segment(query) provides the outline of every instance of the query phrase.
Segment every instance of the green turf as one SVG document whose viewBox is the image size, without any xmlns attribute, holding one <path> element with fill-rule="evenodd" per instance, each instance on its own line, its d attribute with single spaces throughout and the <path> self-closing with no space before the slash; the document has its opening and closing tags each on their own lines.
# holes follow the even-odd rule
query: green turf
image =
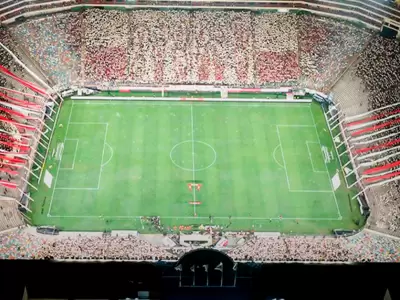
<svg viewBox="0 0 400 300">
<path fill-rule="evenodd" d="M 163 224 L 169 226 L 210 224 L 209 215 L 214 217 L 213 224 L 233 230 L 279 231 L 289 233 L 329 233 L 333 228 L 356 229 L 354 222 L 360 218 L 357 202 L 350 202 L 349 197 L 352 192 L 345 188 L 343 178 L 340 188 L 333 193 L 330 179 L 339 167 L 337 158 L 328 164 L 324 163 L 321 145 L 333 151 L 331 138 L 327 130 L 322 110 L 318 104 L 302 104 L 153 102 L 65 101 L 61 110 L 57 127 L 45 167 L 53 176 L 52 188 L 46 187 L 41 181 L 38 191 L 31 191 L 34 198 L 32 220 L 35 225 L 54 225 L 66 230 L 83 230 L 88 231 L 124 229 L 153 231 L 139 216 L 160 216 Z M 63 141 L 64 147 L 61 163 L 53 154 L 54 150 Z M 190 191 L 187 185 L 194 182 L 202 184 L 200 191 Z M 191 201 L 199 201 L 201 205 L 191 205 Z"/>
</svg>

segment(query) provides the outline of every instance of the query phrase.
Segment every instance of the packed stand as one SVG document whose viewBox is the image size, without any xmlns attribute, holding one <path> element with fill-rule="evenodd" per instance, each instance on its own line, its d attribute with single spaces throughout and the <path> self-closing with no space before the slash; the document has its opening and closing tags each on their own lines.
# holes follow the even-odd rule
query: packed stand
<svg viewBox="0 0 400 300">
<path fill-rule="evenodd" d="M 307 84 L 311 88 L 322 87 L 324 83 L 332 81 L 349 62 L 355 53 L 361 50 L 370 34 L 352 26 L 330 19 L 307 15 L 222 11 L 138 10 L 127 12 L 91 9 L 80 13 L 55 14 L 50 17 L 25 22 L 12 30 L 17 37 L 27 42 L 29 53 L 38 60 L 43 69 L 57 82 L 65 85 L 71 81 L 76 82 L 80 79 L 87 83 L 106 84 L 220 84 L 232 86 L 259 86 Z M 76 77 L 70 74 L 70 69 L 75 69 Z"/>
<path fill-rule="evenodd" d="M 361 49 L 368 35 L 349 25 L 333 25 L 337 22 L 312 16 L 307 17 L 290 14 L 255 14 L 251 12 L 165 11 L 152 10 L 131 12 L 127 22 L 127 14 L 122 12 L 113 12 L 92 10 L 85 14 L 85 32 L 90 32 L 89 38 L 85 38 L 85 49 L 94 49 L 85 61 L 85 79 L 98 82 L 109 81 L 129 81 L 137 84 L 156 83 L 220 84 L 246 86 L 262 86 L 266 85 L 295 83 L 312 69 L 319 57 L 326 63 L 317 65 L 319 77 L 313 77 L 311 83 L 321 84 L 328 76 L 332 76 L 348 63 L 348 58 Z M 302 40 L 306 43 L 309 36 L 315 50 L 300 62 L 299 57 L 299 44 Z M 313 33 L 304 32 L 304 38 L 298 31 L 298 27 L 302 24 L 303 31 L 307 29 L 307 24 L 314 19 L 316 25 L 308 30 L 313 32 L 318 27 L 333 27 L 332 31 L 322 29 Z M 327 53 L 327 47 L 338 48 Z M 97 55 L 98 48 L 104 50 Z M 109 28 L 119 28 L 118 32 Z M 330 72 L 324 72 L 327 68 L 331 68 Z M 100 54 L 101 59 L 95 59 Z M 324 42 L 321 46 L 317 42 Z"/>
<path fill-rule="evenodd" d="M 298 23 L 301 18 L 295 15 L 289 14 L 261 14 L 260 16 L 256 16 L 254 22 L 254 49 L 253 49 L 255 60 L 255 84 L 261 85 L 267 82 L 289 82 L 296 81 L 301 75 L 298 58 Z"/>
<path fill-rule="evenodd" d="M 364 147 L 382 147 L 377 150 L 383 150 L 368 160 L 374 159 L 373 164 L 368 163 L 368 168 L 373 168 L 383 166 L 400 161 L 400 152 L 398 151 L 400 136 L 399 125 L 400 115 L 399 111 L 400 93 L 400 41 L 387 39 L 377 36 L 371 42 L 367 49 L 361 54 L 360 59 L 355 68 L 355 76 L 360 79 L 364 88 L 364 91 L 367 96 L 369 110 L 378 110 L 371 115 L 378 116 L 379 121 L 373 124 L 384 127 L 368 132 L 370 136 L 365 139 Z M 375 219 L 376 226 L 390 232 L 400 234 L 400 193 L 398 183 L 394 182 L 387 183 L 384 188 L 380 187 L 374 198 L 376 202 L 376 206 L 373 212 Z M 400 171 L 399 166 L 395 166 L 378 173 L 384 175 Z M 373 150 L 362 154 L 373 154 Z M 364 178 L 370 182 L 376 182 L 370 180 L 370 178 Z M 388 106 L 388 108 L 379 109 Z"/>
<path fill-rule="evenodd" d="M 382 235 L 369 233 L 365 231 L 355 235 L 347 238 L 348 242 L 347 247 L 351 251 L 354 261 L 361 262 L 400 262 L 400 239 L 393 239 Z"/>
<path fill-rule="evenodd" d="M 18 212 L 16 203 L 13 201 L 6 200 L 0 203 L 0 232 L 23 224 Z M 16 127 L 11 123 L 4 121 L 0 121 L 0 152 L 10 152 L 14 150 L 10 142 L 10 135 L 18 132 Z M 0 65 L 13 72 L 22 73 L 22 69 L 19 65 L 15 63 L 12 57 L 4 48 L 0 46 Z M 0 26 L 0 35 L 2 44 L 15 53 L 16 53 L 10 32 L 4 27 Z M 11 109 L 7 104 L 8 100 L 1 95 L 6 93 L 4 90 L 0 89 L 0 117 L 5 119 L 12 120 L 12 116 L 3 109 Z M 13 197 L 14 193 L 13 189 L 0 185 L 0 196 Z M 0 87 L 7 87 L 11 85 L 11 80 L 8 80 L 6 76 L 0 73 Z M 13 178 L 7 172 L 0 172 L 0 180 L 11 182 Z M 5 162 L 0 158 L 0 168 L 5 168 Z"/>
<path fill-rule="evenodd" d="M 67 88 L 71 85 L 71 79 L 77 79 L 73 72 L 78 72 L 80 67 L 80 51 L 82 28 L 81 24 L 80 13 L 72 13 L 58 14 L 43 18 L 25 22 L 11 29 L 12 32 L 19 42 L 19 44 L 27 49 L 33 59 L 37 61 L 41 67 L 54 82 L 58 84 L 60 89 Z"/>
<path fill-rule="evenodd" d="M 40 258 L 37 256 L 43 246 L 45 239 L 32 235 L 25 233 L 21 230 L 18 230 L 4 234 L 0 234 L 0 259 L 35 259 Z"/>
<path fill-rule="evenodd" d="M 0 46 L 0 65 L 1 65 L 10 70 L 16 67 L 13 61 L 13 59 L 9 54 L 4 48 Z M 10 50 L 14 50 L 13 45 L 12 37 L 9 31 L 5 28 L 1 26 L 0 27 L 0 34 L 1 38 L 0 42 L 10 49 Z M 0 87 L 5 87 L 6 85 L 6 77 L 0 74 Z"/>
<path fill-rule="evenodd" d="M 234 260 L 253 261 L 306 261 L 315 262 L 322 261 L 345 262 L 400 262 L 400 240 L 396 240 L 379 235 L 362 232 L 353 236 L 344 238 L 318 237 L 264 237 L 260 238 L 254 237 L 242 246 L 233 249 L 228 253 Z"/>
<path fill-rule="evenodd" d="M 399 41 L 395 40 L 386 39 L 377 35 L 371 42 L 365 51 L 361 55 L 359 63 L 357 65 L 356 76 L 362 79 L 366 90 L 369 96 L 369 106 L 371 110 L 393 104 L 399 101 L 398 90 L 400 83 L 400 45 Z"/>
<path fill-rule="evenodd" d="M 229 254 L 233 259 L 238 260 L 267 261 L 349 261 L 351 257 L 348 249 L 346 249 L 346 239 L 342 238 L 306 237 L 299 236 L 297 237 L 274 237 L 252 238 L 247 243 L 240 247 L 234 249 L 229 252 Z"/>
<path fill-rule="evenodd" d="M 191 71 L 190 82 L 194 83 L 198 82 L 212 84 L 245 85 L 254 83 L 254 39 L 252 35 L 254 28 L 252 25 L 255 16 L 248 12 L 214 12 L 198 11 L 189 15 L 190 21 L 189 37 L 189 42 L 187 50 L 188 55 L 187 59 Z"/>
<path fill-rule="evenodd" d="M 331 85 L 340 73 L 346 69 L 352 61 L 363 49 L 370 38 L 371 34 L 367 31 L 341 21 L 304 15 L 301 19 L 299 26 L 299 31 L 300 65 L 302 72 L 304 81 L 306 86 L 313 86 L 318 90 L 324 90 Z"/>
<path fill-rule="evenodd" d="M 189 70 L 191 70 L 190 61 L 188 61 L 187 50 L 190 37 L 190 27 L 189 20 L 191 15 L 187 12 L 172 12 L 148 10 L 146 11 L 135 11 L 130 14 L 129 31 L 130 35 L 129 48 L 129 80 L 135 83 L 184 83 L 190 80 Z"/>
<path fill-rule="evenodd" d="M 83 41 L 82 45 L 83 61 L 83 75 L 85 79 L 90 82 L 102 82 L 125 81 L 128 70 L 128 38 L 129 14 L 119 11 L 93 10 L 88 10 L 83 13 L 82 19 L 83 33 L 82 32 Z"/>
<path fill-rule="evenodd" d="M 331 237 L 308 237 L 300 236 L 260 237 L 250 236 L 245 244 L 229 250 L 227 254 L 237 261 L 256 261 L 265 262 L 272 261 L 344 262 L 400 262 L 400 240 L 369 232 L 363 231 L 352 236 L 335 238 Z M 137 237 L 131 236 L 85 236 L 81 235 L 69 237 L 33 235 L 20 230 L 0 235 L 0 259 L 58 259 L 67 260 L 71 259 L 122 260 L 176 260 L 181 255 L 185 254 L 190 248 L 180 248 L 176 251 L 170 251 L 153 245 Z"/>
<path fill-rule="evenodd" d="M 105 235 L 101 237 L 89 237 L 81 236 L 50 240 L 43 244 L 38 254 L 40 258 L 47 259 L 101 259 L 124 260 L 162 260 L 174 259 L 174 257 L 171 253 L 152 245 L 148 242 L 133 236 L 126 236 L 122 237 Z"/>
<path fill-rule="evenodd" d="M 400 187 L 398 182 L 392 182 L 387 185 L 387 189 L 386 189 L 377 195 L 378 205 L 375 206 L 373 211 L 377 217 L 376 222 L 377 228 L 386 230 L 394 234 L 399 235 L 400 231 L 400 201 L 399 203 L 400 195 Z"/>
</svg>

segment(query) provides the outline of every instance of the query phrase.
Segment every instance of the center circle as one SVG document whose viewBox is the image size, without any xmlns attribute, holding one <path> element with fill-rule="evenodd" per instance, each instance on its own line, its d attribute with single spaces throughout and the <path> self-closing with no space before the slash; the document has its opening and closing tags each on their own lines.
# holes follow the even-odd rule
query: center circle
<svg viewBox="0 0 400 300">
<path fill-rule="evenodd" d="M 191 140 L 187 140 L 177 144 L 173 146 L 170 152 L 170 158 L 173 164 L 179 168 L 186 171 L 200 171 L 205 170 L 211 167 L 215 162 L 217 157 L 217 153 L 213 147 L 207 143 L 201 141 Z"/>
</svg>

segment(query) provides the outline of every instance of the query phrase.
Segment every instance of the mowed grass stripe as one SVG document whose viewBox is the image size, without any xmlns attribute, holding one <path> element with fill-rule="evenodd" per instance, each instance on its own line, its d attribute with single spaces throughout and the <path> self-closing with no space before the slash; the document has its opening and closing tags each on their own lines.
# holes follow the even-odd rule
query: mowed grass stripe
<svg viewBox="0 0 400 300">
<path fill-rule="evenodd" d="M 66 191 L 54 200 L 54 215 L 67 216 L 71 218 L 48 218 L 41 215 L 39 209 L 35 208 L 35 222 L 43 224 L 59 224 L 67 227 L 93 230 L 106 227 L 104 220 L 86 221 L 77 216 L 109 216 L 108 227 L 116 229 L 124 228 L 141 229 L 140 222 L 129 217 L 141 215 L 178 216 L 182 219 L 161 219 L 165 225 L 207 223 L 209 215 L 226 217 L 221 221 L 225 226 L 229 215 L 235 220 L 231 227 L 237 229 L 248 229 L 255 225 L 257 230 L 287 230 L 279 223 L 269 222 L 269 218 L 275 218 L 281 215 L 285 218 L 297 217 L 302 218 L 334 217 L 336 211 L 332 195 L 321 196 L 321 193 L 292 193 L 288 191 L 285 172 L 274 159 L 273 153 L 279 142 L 276 132 L 276 125 L 281 125 L 290 133 L 285 135 L 283 143 L 296 138 L 301 139 L 304 144 L 304 157 L 308 160 L 294 163 L 311 167 L 304 139 L 315 139 L 316 135 L 309 106 L 273 104 L 257 105 L 214 103 L 193 103 L 195 141 L 208 143 L 217 153 L 217 162 L 209 169 L 196 172 L 196 179 L 204 184 L 195 197 L 203 202 L 197 209 L 199 219 L 183 219 L 193 216 L 193 207 L 188 203 L 194 195 L 187 189 L 187 182 L 192 180 L 192 172 L 180 169 L 173 164 L 169 156 L 172 147 L 178 143 L 191 139 L 191 124 L 190 103 L 117 102 L 112 104 L 77 104 L 72 117 L 73 122 L 109 122 L 107 142 L 114 151 L 113 157 L 103 169 L 100 191 Z M 208 148 L 196 143 L 196 166 L 205 165 L 211 152 Z M 175 153 L 177 161 L 184 161 L 185 167 L 192 164 L 191 153 L 183 148 Z M 46 207 L 52 195 L 43 187 L 38 193 L 38 207 L 46 197 Z M 296 174 L 300 185 L 304 185 L 303 179 L 312 177 L 307 170 L 306 174 Z M 292 130 L 298 125 L 306 131 L 301 137 Z M 275 156 L 282 165 L 281 149 L 277 148 Z M 57 130 L 56 135 L 62 138 L 66 127 Z M 111 150 L 105 148 L 104 162 L 108 160 Z M 325 226 L 312 224 L 303 227 L 308 230 L 313 226 L 320 228 Z M 93 132 L 81 132 L 96 137 L 98 129 Z M 298 147 L 291 147 L 290 153 L 299 151 Z M 61 118 L 65 118 L 68 114 L 62 111 Z M 347 213 L 347 222 L 352 220 Z M 70 104 L 66 101 L 64 109 Z M 313 104 L 316 116 L 318 112 Z M 349 226 L 345 223 L 340 227 Z M 255 220 L 250 218 L 264 218 Z"/>
<path fill-rule="evenodd" d="M 269 125 L 270 120 L 266 118 L 262 118 L 259 126 L 254 126 L 254 131 L 257 132 L 256 139 L 257 148 L 259 153 L 259 162 L 261 167 L 260 186 L 262 188 L 263 202 L 265 206 L 266 215 L 271 217 L 280 215 L 280 205 L 282 194 L 281 190 L 286 191 L 286 187 L 285 170 L 274 160 L 274 154 L 279 160 L 281 149 L 274 153 L 275 150 L 279 144 L 279 140 L 276 134 L 274 126 Z M 273 119 L 277 119 L 276 115 L 277 111 L 275 109 Z M 283 188 L 280 188 L 279 183 L 284 183 Z M 282 158 L 279 162 L 283 165 Z"/>
</svg>

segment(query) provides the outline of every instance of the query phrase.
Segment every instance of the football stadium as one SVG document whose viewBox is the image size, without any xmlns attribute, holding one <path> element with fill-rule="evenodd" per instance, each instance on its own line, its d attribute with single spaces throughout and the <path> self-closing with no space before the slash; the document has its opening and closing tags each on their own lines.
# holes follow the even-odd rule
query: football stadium
<svg viewBox="0 0 400 300">
<path fill-rule="evenodd" d="M 178 262 L 190 252 L 207 249 L 219 250 L 237 265 L 246 261 L 265 262 L 295 261 L 321 263 L 400 262 L 400 124 L 400 11 L 394 2 L 374 0 L 292 1 L 184 1 L 66 0 L 62 1 L 8 0 L 0 3 L 0 255 L 1 259 L 106 260 L 163 261 L 176 264 L 174 277 L 192 267 Z M 222 272 L 224 263 L 216 262 L 215 270 Z"/>
</svg>

